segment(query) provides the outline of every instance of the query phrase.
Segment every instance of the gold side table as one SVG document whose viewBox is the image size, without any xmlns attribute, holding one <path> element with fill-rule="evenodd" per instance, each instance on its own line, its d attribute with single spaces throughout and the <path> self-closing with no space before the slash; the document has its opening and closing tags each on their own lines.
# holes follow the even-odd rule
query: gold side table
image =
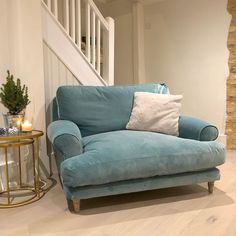
<svg viewBox="0 0 236 236">
<path fill-rule="evenodd" d="M 2 163 L 6 165 L 4 166 L 5 170 L 6 187 L 0 191 L 0 208 L 8 208 L 20 206 L 28 204 L 37 201 L 45 195 L 46 191 L 42 190 L 45 183 L 40 177 L 40 172 L 39 163 L 40 159 L 39 154 L 39 140 L 42 135 L 43 137 L 43 132 L 38 130 L 32 130 L 34 131 L 25 133 L 21 132 L 17 134 L 12 135 L 8 134 L 0 136 L 0 147 L 3 151 L 3 155 L 0 158 L 4 158 L 3 159 Z M 32 168 L 33 184 L 23 184 L 22 179 L 22 166 L 21 147 L 28 146 L 31 148 L 31 155 L 26 158 L 30 158 L 32 162 Z M 8 149 L 10 148 L 16 148 L 18 152 L 18 184 L 14 187 L 10 186 L 10 182 L 9 163 L 10 163 Z M 5 199 L 4 203 L 1 202 Z M 18 200 L 22 198 L 24 200 Z M 26 171 L 30 171 L 29 169 Z"/>
</svg>

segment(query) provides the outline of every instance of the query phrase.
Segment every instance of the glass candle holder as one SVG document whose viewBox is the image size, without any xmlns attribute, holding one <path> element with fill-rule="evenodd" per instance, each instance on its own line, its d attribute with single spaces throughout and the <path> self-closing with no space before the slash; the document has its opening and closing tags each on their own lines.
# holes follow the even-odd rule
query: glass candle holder
<svg viewBox="0 0 236 236">
<path fill-rule="evenodd" d="M 16 128 L 20 129 L 18 127 L 20 123 L 22 123 L 24 120 L 24 114 L 13 115 L 7 114 L 3 114 L 4 118 L 5 127 L 8 128 Z"/>
<path fill-rule="evenodd" d="M 27 120 L 25 120 L 21 125 L 21 131 L 24 132 L 31 132 L 32 130 L 32 124 Z"/>
</svg>

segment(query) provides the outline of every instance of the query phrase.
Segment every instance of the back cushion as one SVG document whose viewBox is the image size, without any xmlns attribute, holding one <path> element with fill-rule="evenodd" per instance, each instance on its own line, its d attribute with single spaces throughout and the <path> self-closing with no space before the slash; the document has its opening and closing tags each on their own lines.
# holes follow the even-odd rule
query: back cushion
<svg viewBox="0 0 236 236">
<path fill-rule="evenodd" d="M 56 97 L 58 106 L 58 115 L 59 119 L 72 121 L 77 124 L 80 129 L 82 136 L 86 136 L 99 133 L 117 130 L 124 130 L 130 117 L 132 109 L 134 92 L 147 92 L 160 93 L 164 94 L 168 93 L 168 88 L 163 84 L 142 84 L 144 85 L 122 86 L 110 86 L 106 87 L 92 86 L 63 86 L 58 88 Z"/>
</svg>

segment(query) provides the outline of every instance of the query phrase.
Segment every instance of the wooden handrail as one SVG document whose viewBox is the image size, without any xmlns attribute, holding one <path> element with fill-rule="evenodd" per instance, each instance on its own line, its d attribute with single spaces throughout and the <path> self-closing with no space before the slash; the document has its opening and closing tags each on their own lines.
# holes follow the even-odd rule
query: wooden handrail
<svg viewBox="0 0 236 236">
<path fill-rule="evenodd" d="M 109 26 L 105 18 L 104 18 L 99 10 L 95 4 L 92 0 L 87 0 L 91 8 L 95 13 L 98 18 L 101 22 L 102 24 L 101 23 L 102 27 L 103 27 L 107 30 L 109 30 Z"/>
</svg>

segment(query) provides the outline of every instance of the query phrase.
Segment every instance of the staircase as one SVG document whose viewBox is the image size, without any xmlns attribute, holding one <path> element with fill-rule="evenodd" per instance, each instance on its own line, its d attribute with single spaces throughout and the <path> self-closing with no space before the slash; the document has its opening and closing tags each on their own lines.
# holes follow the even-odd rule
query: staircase
<svg viewBox="0 0 236 236">
<path fill-rule="evenodd" d="M 46 121 L 46 126 L 53 121 L 53 100 L 56 94 L 57 88 L 62 85 L 92 85 L 105 86 L 114 84 L 114 21 L 111 17 L 104 18 L 92 0 L 42 0 L 42 18 L 44 57 L 44 73 Z M 52 155 L 51 144 L 47 143 L 47 153 L 50 158 Z"/>
<path fill-rule="evenodd" d="M 42 0 L 43 39 L 45 43 L 68 69 L 79 82 L 81 85 L 96 85 L 105 86 L 114 84 L 114 21 L 111 17 L 104 18 L 92 0 Z"/>
</svg>

